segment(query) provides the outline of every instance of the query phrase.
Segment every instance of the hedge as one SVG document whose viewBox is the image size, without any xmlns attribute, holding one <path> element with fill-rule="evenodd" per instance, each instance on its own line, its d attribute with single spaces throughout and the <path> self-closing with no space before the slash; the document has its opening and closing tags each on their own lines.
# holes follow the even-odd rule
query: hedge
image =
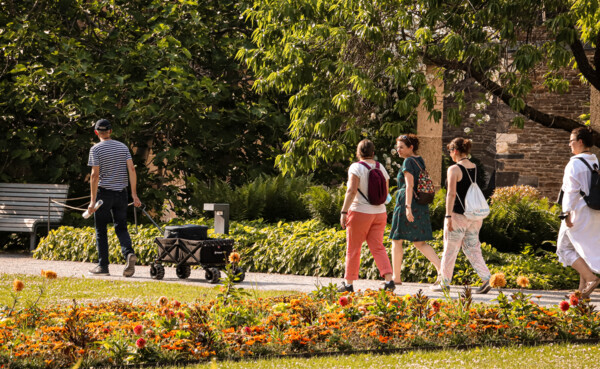
<svg viewBox="0 0 600 369">
<path fill-rule="evenodd" d="M 345 258 L 345 231 L 328 227 L 316 220 L 288 222 L 269 224 L 259 220 L 231 223 L 229 237 L 236 240 L 236 248 L 242 256 L 241 265 L 248 271 L 330 277 L 343 277 Z M 573 289 L 578 283 L 577 273 L 571 268 L 565 268 L 558 261 L 554 253 L 543 251 L 534 252 L 531 247 L 519 254 L 503 253 L 484 243 L 482 247 L 484 256 L 492 273 L 505 272 L 509 286 L 516 287 L 516 276 L 523 275 L 529 278 L 533 289 Z M 92 262 L 97 260 L 94 229 L 90 227 L 79 228 L 59 227 L 42 239 L 34 254 L 35 258 L 50 260 L 84 261 Z M 406 243 L 402 275 L 403 281 L 432 283 L 436 277 L 435 268 L 414 247 Z M 154 238 L 161 235 L 154 226 L 129 227 L 132 240 L 140 264 L 146 265 L 152 262 L 156 256 Z M 479 279 L 463 254 L 460 253 L 456 263 L 453 284 L 479 284 Z M 378 279 L 378 271 L 366 245 L 362 249 L 360 278 Z M 109 228 L 109 263 L 124 263 L 114 230 Z M 440 256 L 443 250 L 442 231 L 436 231 L 434 240 L 429 242 Z M 185 220 L 186 224 L 209 225 L 213 222 L 205 218 Z M 391 250 L 391 242 L 386 238 L 386 247 Z M 209 229 L 209 236 L 213 236 L 213 231 Z"/>
</svg>

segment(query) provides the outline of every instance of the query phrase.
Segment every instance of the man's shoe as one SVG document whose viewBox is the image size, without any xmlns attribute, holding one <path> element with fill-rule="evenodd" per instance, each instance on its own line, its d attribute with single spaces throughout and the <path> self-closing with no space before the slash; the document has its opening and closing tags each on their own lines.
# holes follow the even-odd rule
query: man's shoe
<svg viewBox="0 0 600 369">
<path fill-rule="evenodd" d="M 109 273 L 108 267 L 103 267 L 99 265 L 94 268 L 90 270 L 89 271 L 88 273 L 93 276 L 107 276 L 111 275 Z"/>
<path fill-rule="evenodd" d="M 490 284 L 489 285 L 489 281 L 490 280 L 486 281 L 477 289 L 475 293 L 478 294 L 487 294 L 491 289 L 492 288 Z"/>
<path fill-rule="evenodd" d="M 384 285 L 383 290 L 389 291 L 393 292 L 395 290 L 396 286 L 394 281 L 392 280 L 388 282 L 384 282 Z"/>
<path fill-rule="evenodd" d="M 125 268 L 123 272 L 123 276 L 126 277 L 130 277 L 134 275 L 135 271 L 135 265 L 137 261 L 137 258 L 134 253 L 131 253 L 127 255 L 127 260 Z"/>
<path fill-rule="evenodd" d="M 348 285 L 344 282 L 342 282 L 341 286 L 338 287 L 337 291 L 340 292 L 354 292 L 354 290 L 353 285 Z"/>
</svg>

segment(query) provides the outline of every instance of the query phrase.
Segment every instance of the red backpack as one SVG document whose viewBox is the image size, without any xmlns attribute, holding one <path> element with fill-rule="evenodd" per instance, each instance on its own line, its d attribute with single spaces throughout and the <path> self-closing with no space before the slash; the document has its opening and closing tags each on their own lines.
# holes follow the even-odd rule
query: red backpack
<svg viewBox="0 0 600 369">
<path fill-rule="evenodd" d="M 361 195 L 372 205 L 379 205 L 384 204 L 387 198 L 388 192 L 387 193 L 386 179 L 383 172 L 379 169 L 380 165 L 377 161 L 373 169 L 370 165 L 363 161 L 358 162 L 365 166 L 368 170 L 368 198 L 359 188 L 358 190 Z"/>
</svg>

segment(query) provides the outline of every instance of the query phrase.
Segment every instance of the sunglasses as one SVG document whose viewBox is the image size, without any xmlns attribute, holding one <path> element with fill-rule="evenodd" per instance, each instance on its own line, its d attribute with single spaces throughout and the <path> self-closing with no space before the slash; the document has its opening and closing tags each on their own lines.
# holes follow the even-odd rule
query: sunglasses
<svg viewBox="0 0 600 369">
<path fill-rule="evenodd" d="M 406 135 L 402 135 L 397 138 L 400 140 L 407 140 L 410 146 L 412 146 L 412 142 L 408 136 Z"/>
<path fill-rule="evenodd" d="M 448 153 L 450 154 L 456 149 L 452 147 L 453 148 L 448 148 Z"/>
</svg>

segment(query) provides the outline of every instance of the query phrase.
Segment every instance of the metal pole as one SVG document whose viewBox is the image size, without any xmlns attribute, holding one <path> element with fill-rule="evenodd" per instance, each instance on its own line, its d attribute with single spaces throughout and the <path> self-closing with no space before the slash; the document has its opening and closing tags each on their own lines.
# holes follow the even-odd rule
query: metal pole
<svg viewBox="0 0 600 369">
<path fill-rule="evenodd" d="M 50 211 L 51 201 L 51 197 L 48 197 L 48 212 L 47 225 L 47 229 L 49 235 L 50 229 Z"/>
</svg>

